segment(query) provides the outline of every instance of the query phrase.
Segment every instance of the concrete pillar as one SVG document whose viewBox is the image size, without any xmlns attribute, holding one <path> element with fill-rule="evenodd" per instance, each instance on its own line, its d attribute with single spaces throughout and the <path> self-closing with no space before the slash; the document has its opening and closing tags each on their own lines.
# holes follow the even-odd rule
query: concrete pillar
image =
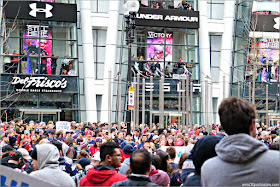
<svg viewBox="0 0 280 187">
<path fill-rule="evenodd" d="M 205 107 L 210 105 L 205 103 L 210 101 L 208 100 L 205 99 L 206 94 L 205 93 L 205 81 L 207 78 L 209 82 L 211 78 L 210 68 L 210 64 L 209 43 L 208 23 L 207 8 L 207 1 L 198 1 L 198 7 L 200 19 L 199 27 L 200 25 L 199 32 L 199 53 L 200 73 L 201 89 L 201 110 L 202 114 L 201 125 L 205 125 L 206 123 L 205 113 L 206 111 Z"/>
<path fill-rule="evenodd" d="M 84 72 L 84 90 L 86 107 L 86 121 L 92 122 L 96 122 L 97 121 L 96 100 L 96 95 L 94 83 L 95 81 L 95 74 L 93 48 L 93 38 L 92 34 L 91 15 L 91 2 L 89 1 L 81 1 L 81 17 L 82 39 L 83 60 Z"/>
<path fill-rule="evenodd" d="M 105 54 L 104 71 L 104 84 L 103 91 L 104 89 L 104 94 L 102 98 L 102 102 L 101 111 L 102 109 L 101 116 L 101 121 L 106 122 L 108 121 L 108 116 L 106 111 L 108 111 L 108 94 L 110 93 L 108 89 L 108 80 L 107 82 L 108 76 L 108 71 L 112 71 L 113 78 L 115 75 L 115 65 L 118 59 L 116 58 L 117 48 L 118 30 L 119 12 L 119 8 L 120 2 L 118 1 L 110 1 L 109 5 L 109 10 L 108 14 L 109 18 L 108 20 L 109 22 L 107 30 L 106 41 L 106 50 Z M 113 85 L 112 88 L 114 87 Z"/>
</svg>

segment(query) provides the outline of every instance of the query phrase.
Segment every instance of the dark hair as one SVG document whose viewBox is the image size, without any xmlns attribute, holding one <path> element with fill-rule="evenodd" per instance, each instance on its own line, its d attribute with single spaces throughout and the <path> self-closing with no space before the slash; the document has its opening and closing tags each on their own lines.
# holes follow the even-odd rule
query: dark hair
<svg viewBox="0 0 280 187">
<path fill-rule="evenodd" d="M 136 174 L 145 174 L 148 170 L 152 162 L 151 154 L 145 149 L 140 149 L 134 152 L 133 153 L 130 159 L 131 168 L 133 173 Z"/>
<path fill-rule="evenodd" d="M 62 148 L 62 143 L 58 141 L 53 141 L 55 142 L 51 143 L 57 147 L 59 151 L 60 151 L 64 150 Z"/>
<path fill-rule="evenodd" d="M 108 142 L 101 144 L 100 149 L 100 157 L 101 161 L 105 161 L 106 156 L 109 155 L 113 155 L 114 151 L 115 148 L 119 148 L 116 143 L 112 142 Z"/>
<path fill-rule="evenodd" d="M 156 169 L 159 169 L 161 164 L 161 160 L 159 156 L 158 155 L 154 155 L 153 153 L 152 158 L 152 165 L 155 166 Z"/>
<path fill-rule="evenodd" d="M 253 118 L 254 120 L 255 118 L 255 110 L 254 105 L 249 102 L 245 100 L 234 97 L 230 97 L 228 98 L 223 100 L 219 107 L 219 111 L 218 111 L 220 118 L 221 124 L 226 133 L 230 135 L 241 133 L 244 133 L 249 134 L 249 129 Z"/>
<path fill-rule="evenodd" d="M 161 150 L 157 150 L 159 151 L 156 151 L 156 154 L 160 157 L 161 163 L 160 167 L 158 169 L 162 170 L 166 172 L 167 172 L 167 164 L 168 164 L 167 162 L 169 158 L 169 154 Z"/>
<path fill-rule="evenodd" d="M 166 151 L 169 155 L 171 159 L 174 159 L 176 156 L 176 151 L 174 147 L 168 147 L 166 150 Z"/>
<path fill-rule="evenodd" d="M 270 146 L 270 147 L 271 150 L 275 150 L 279 151 L 280 149 L 279 150 L 280 144 L 280 143 L 272 143 Z"/>
</svg>

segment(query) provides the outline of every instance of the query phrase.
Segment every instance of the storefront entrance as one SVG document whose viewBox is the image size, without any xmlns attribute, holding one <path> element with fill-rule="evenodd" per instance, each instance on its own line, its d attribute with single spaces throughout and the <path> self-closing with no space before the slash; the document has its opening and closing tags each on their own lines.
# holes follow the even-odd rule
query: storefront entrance
<svg viewBox="0 0 280 187">
<path fill-rule="evenodd" d="M 32 120 L 35 121 L 41 121 L 45 122 L 52 121 L 60 121 L 60 116 L 61 110 L 57 109 L 48 109 L 44 110 L 38 109 L 19 109 L 20 113 L 21 120 L 22 119 L 27 122 Z"/>
</svg>

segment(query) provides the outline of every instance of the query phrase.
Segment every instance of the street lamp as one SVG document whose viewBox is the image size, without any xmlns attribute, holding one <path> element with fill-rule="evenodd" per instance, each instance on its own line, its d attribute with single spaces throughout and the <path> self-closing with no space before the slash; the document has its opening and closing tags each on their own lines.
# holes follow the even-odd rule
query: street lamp
<svg viewBox="0 0 280 187">
<path fill-rule="evenodd" d="M 127 1 L 124 5 L 124 10 L 125 10 L 124 14 L 126 25 L 125 29 L 126 35 L 126 43 L 128 46 L 128 72 L 127 77 L 128 87 L 132 86 L 131 85 L 131 66 L 132 68 L 131 61 L 132 56 L 131 53 L 131 47 L 135 37 L 135 33 L 136 23 L 135 25 L 136 14 L 138 11 L 140 6 L 138 1 L 136 0 L 132 0 L 134 1 Z M 131 117 L 132 111 L 128 109 L 126 117 L 127 127 L 127 133 L 130 133 L 131 129 Z M 128 97 L 128 101 L 129 103 L 129 99 Z"/>
</svg>

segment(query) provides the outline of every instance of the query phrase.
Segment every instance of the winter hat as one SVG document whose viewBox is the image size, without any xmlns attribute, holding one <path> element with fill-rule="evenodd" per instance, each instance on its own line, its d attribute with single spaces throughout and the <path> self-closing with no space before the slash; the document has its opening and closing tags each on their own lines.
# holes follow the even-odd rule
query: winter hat
<svg viewBox="0 0 280 187">
<path fill-rule="evenodd" d="M 158 184 L 160 186 L 168 186 L 170 181 L 170 179 L 167 173 L 161 170 L 158 170 L 158 173 L 153 174 L 155 175 L 150 176 L 151 179 L 153 183 Z"/>
<path fill-rule="evenodd" d="M 123 151 L 125 154 L 130 155 L 132 154 L 134 150 L 132 145 L 128 144 L 124 146 Z"/>
<path fill-rule="evenodd" d="M 22 148 L 19 148 L 17 151 L 21 152 L 23 156 L 23 158 L 27 160 L 31 160 L 32 158 L 29 154 L 27 150 Z"/>
<path fill-rule="evenodd" d="M 214 157 L 217 155 L 215 149 L 216 144 L 219 143 L 222 138 L 223 137 L 217 136 L 206 136 L 198 140 L 191 152 L 192 154 L 193 163 L 195 167 L 196 172 L 200 175 L 200 171 L 203 164 L 207 159 Z"/>
<path fill-rule="evenodd" d="M 92 136 L 92 131 L 88 130 L 85 134 L 85 136 L 90 135 Z"/>
<path fill-rule="evenodd" d="M 33 150 L 33 152 L 32 150 L 30 157 L 31 155 L 32 159 L 37 160 L 37 152 L 36 145 Z"/>
<path fill-rule="evenodd" d="M 82 149 L 87 148 L 88 144 L 88 142 L 84 141 L 83 141 L 80 146 L 81 148 Z"/>
<path fill-rule="evenodd" d="M 16 137 L 12 136 L 10 137 L 9 138 L 9 143 L 10 145 L 14 145 L 16 143 L 17 139 Z"/>
<path fill-rule="evenodd" d="M 22 144 L 22 148 L 27 149 L 25 150 L 29 150 L 31 148 L 31 144 L 27 142 L 25 142 Z"/>
<path fill-rule="evenodd" d="M 167 140 L 170 139 L 172 139 L 174 143 L 175 139 L 174 136 L 170 135 L 172 136 L 168 136 Z"/>
<path fill-rule="evenodd" d="M 86 158 L 82 158 L 77 162 L 84 168 L 88 165 L 90 164 L 90 160 Z"/>
<path fill-rule="evenodd" d="M 102 142 L 102 138 L 98 137 L 98 139 L 97 137 L 95 141 L 98 142 Z"/>
<path fill-rule="evenodd" d="M 184 141 L 183 140 L 182 138 L 177 138 L 175 141 L 175 146 L 182 146 Z"/>
<path fill-rule="evenodd" d="M 25 134 L 30 134 L 30 131 L 28 130 L 24 130 L 24 134 L 27 135 Z"/>
<path fill-rule="evenodd" d="M 19 151 L 15 151 L 10 153 L 9 154 L 9 159 L 12 160 L 17 160 L 22 157 L 23 157 L 22 153 Z"/>
<path fill-rule="evenodd" d="M 75 132 L 72 136 L 73 139 L 76 139 L 78 136 Z"/>
</svg>

